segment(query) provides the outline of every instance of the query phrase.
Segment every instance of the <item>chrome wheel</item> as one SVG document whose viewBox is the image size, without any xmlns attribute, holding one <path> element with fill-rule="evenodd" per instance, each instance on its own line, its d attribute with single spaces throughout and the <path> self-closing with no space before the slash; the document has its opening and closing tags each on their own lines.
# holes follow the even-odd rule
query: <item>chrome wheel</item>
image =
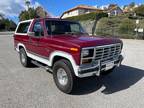
<svg viewBox="0 0 144 108">
<path fill-rule="evenodd" d="M 68 77 L 66 72 L 63 68 L 59 68 L 57 71 L 57 78 L 59 83 L 64 86 L 67 85 L 68 81 Z"/>
</svg>

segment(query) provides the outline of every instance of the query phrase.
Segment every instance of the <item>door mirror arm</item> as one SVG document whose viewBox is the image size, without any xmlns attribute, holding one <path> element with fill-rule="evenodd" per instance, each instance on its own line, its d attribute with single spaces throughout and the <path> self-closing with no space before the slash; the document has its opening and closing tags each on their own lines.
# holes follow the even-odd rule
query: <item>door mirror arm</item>
<svg viewBox="0 0 144 108">
<path fill-rule="evenodd" d="M 35 36 L 35 32 L 28 32 L 28 34 L 27 32 L 28 36 Z"/>
</svg>

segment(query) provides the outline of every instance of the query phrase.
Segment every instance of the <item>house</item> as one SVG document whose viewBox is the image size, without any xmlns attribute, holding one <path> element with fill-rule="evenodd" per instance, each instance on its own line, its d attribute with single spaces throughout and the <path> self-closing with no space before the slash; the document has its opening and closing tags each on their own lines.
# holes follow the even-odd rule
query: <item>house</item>
<svg viewBox="0 0 144 108">
<path fill-rule="evenodd" d="M 61 18 L 66 18 L 74 16 L 76 16 L 89 13 L 94 12 L 99 12 L 104 11 L 102 9 L 98 9 L 92 6 L 82 5 L 78 5 L 80 6 L 77 6 L 64 12 L 61 16 Z"/>
<path fill-rule="evenodd" d="M 139 5 L 135 5 L 133 6 L 127 5 L 129 6 L 125 6 L 123 10 L 124 13 L 130 13 L 134 11 L 138 6 L 139 8 Z"/>
<path fill-rule="evenodd" d="M 123 10 L 116 4 L 110 4 L 106 10 L 105 10 L 108 14 L 109 16 L 113 16 L 114 15 L 115 16 L 123 13 Z"/>
</svg>

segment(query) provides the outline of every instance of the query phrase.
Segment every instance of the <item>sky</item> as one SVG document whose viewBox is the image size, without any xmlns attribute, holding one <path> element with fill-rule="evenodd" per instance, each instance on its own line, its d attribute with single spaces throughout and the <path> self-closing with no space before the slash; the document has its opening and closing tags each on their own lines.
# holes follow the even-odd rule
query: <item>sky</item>
<svg viewBox="0 0 144 108">
<path fill-rule="evenodd" d="M 52 15 L 55 16 L 59 16 L 65 11 L 76 6 L 81 4 L 93 6 L 100 6 L 98 7 L 105 5 L 103 6 L 110 4 L 118 4 L 120 6 L 128 5 L 129 3 L 134 2 L 137 4 L 144 4 L 144 0 L 30 0 L 31 2 L 32 7 L 42 6 L 44 9 Z M 6 18 L 7 16 L 8 18 L 14 20 L 17 24 L 18 20 L 18 16 L 21 11 L 26 9 L 25 5 L 24 0 L 0 0 L 0 13 L 4 14 Z"/>
</svg>

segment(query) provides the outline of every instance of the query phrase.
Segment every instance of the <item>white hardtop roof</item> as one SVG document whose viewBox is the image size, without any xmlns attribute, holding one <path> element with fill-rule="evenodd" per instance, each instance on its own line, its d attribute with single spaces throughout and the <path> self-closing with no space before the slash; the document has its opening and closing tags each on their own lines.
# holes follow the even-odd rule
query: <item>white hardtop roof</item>
<svg viewBox="0 0 144 108">
<path fill-rule="evenodd" d="M 35 19 L 29 19 L 31 20 L 26 20 L 18 22 L 21 23 L 30 22 L 34 20 Z"/>
</svg>

